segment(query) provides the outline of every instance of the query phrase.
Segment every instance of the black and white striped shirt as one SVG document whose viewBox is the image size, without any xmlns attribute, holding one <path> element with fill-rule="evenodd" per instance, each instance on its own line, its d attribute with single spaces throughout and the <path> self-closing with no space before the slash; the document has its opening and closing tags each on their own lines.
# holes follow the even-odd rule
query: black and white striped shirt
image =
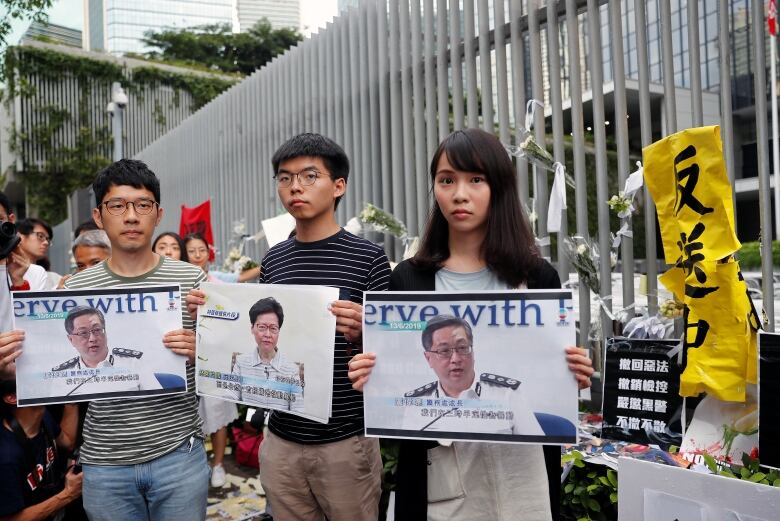
<svg viewBox="0 0 780 521">
<path fill-rule="evenodd" d="M 147 462 L 172 451 L 192 435 L 202 436 L 195 392 L 194 366 L 187 365 L 187 380 L 188 392 L 171 396 L 95 401 L 90 403 L 85 421 L 83 433 L 84 442 L 81 448 L 81 461 L 88 464 L 103 465 L 129 465 Z M 177 284 L 181 285 L 181 304 L 183 324 L 186 329 L 194 329 L 194 322 L 187 312 L 185 298 L 190 289 L 198 286 L 205 278 L 205 273 L 194 265 L 162 257 L 154 269 L 138 277 L 122 277 L 112 272 L 105 261 L 73 276 L 65 284 L 66 289 L 95 288 L 115 288 Z"/>
<path fill-rule="evenodd" d="M 273 247 L 262 260 L 260 283 L 312 285 L 324 285 L 338 288 L 342 291 L 340 298 L 362 304 L 364 291 L 377 291 L 386 290 L 389 283 L 390 269 L 387 257 L 381 248 L 342 229 L 337 234 L 319 241 L 305 243 L 290 239 Z M 270 418 L 269 429 L 275 434 L 287 440 L 300 443 L 312 444 L 338 441 L 363 432 L 363 403 L 362 394 L 352 389 L 347 373 L 347 363 L 355 353 L 342 334 L 337 333 L 335 340 L 332 415 L 326 425 L 299 417 L 274 411 Z"/>
</svg>

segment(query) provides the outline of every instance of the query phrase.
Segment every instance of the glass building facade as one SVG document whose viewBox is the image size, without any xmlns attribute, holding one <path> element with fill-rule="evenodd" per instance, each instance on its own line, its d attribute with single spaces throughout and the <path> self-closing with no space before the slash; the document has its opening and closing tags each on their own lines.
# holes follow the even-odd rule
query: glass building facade
<svg viewBox="0 0 780 521">
<path fill-rule="evenodd" d="M 114 54 L 141 53 L 147 50 L 142 40 L 146 31 L 191 27 L 209 24 L 224 24 L 233 25 L 233 0 L 135 0 L 131 2 L 124 0 L 89 0 L 89 41 L 91 50 L 104 50 Z M 102 47 L 98 49 L 98 40 L 102 35 Z"/>
</svg>

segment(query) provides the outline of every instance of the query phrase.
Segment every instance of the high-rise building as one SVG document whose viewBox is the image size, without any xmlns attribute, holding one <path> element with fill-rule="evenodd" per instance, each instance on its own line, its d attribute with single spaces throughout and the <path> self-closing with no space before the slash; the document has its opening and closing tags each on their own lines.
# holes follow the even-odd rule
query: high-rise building
<svg viewBox="0 0 780 521">
<path fill-rule="evenodd" d="M 234 0 L 135 0 L 131 2 L 124 0 L 84 0 L 84 10 L 85 20 L 83 36 L 83 46 L 86 50 L 105 51 L 115 54 L 141 53 L 147 50 L 143 42 L 144 33 L 150 30 L 177 29 L 212 24 L 227 24 L 233 26 Z M 287 3 L 285 2 L 263 2 L 267 3 Z M 288 2 L 295 4 L 297 10 L 298 2 Z"/>
<path fill-rule="evenodd" d="M 66 45 L 73 47 L 82 47 L 82 33 L 80 30 L 45 22 L 33 21 L 22 36 L 20 43 L 23 45 L 35 40 L 39 40 L 57 44 Z"/>
<path fill-rule="evenodd" d="M 339 13 L 351 7 L 357 7 L 359 4 L 360 0 L 338 0 L 337 4 Z"/>
<path fill-rule="evenodd" d="M 300 29 L 301 25 L 300 4 L 300 0 L 236 0 L 239 30 L 243 32 L 248 30 L 262 18 L 268 19 L 274 29 L 289 28 Z"/>
</svg>

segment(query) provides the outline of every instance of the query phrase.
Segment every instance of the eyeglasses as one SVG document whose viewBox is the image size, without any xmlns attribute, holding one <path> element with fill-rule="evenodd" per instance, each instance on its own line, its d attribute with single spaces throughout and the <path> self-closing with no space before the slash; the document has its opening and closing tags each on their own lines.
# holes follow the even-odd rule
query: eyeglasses
<svg viewBox="0 0 780 521">
<path fill-rule="evenodd" d="M 298 181 L 301 186 L 310 186 L 314 184 L 319 177 L 325 175 L 313 168 L 308 168 L 295 173 L 284 172 L 278 173 L 274 176 L 278 186 L 287 188 L 293 183 L 293 179 L 297 176 Z"/>
<path fill-rule="evenodd" d="M 462 346 L 458 346 L 454 348 L 447 348 L 436 350 L 430 350 L 430 352 L 435 354 L 438 358 L 443 359 L 450 359 L 455 352 L 460 356 L 465 357 L 470 356 L 473 352 L 473 346 L 469 345 L 464 345 Z"/>
<path fill-rule="evenodd" d="M 269 326 L 262 324 L 257 324 L 254 326 L 260 333 L 264 333 L 269 332 L 272 334 L 277 334 L 280 330 L 281 329 L 277 326 Z"/>
<path fill-rule="evenodd" d="M 118 216 L 124 214 L 131 204 L 133 206 L 136 213 L 140 215 L 146 215 L 150 214 L 158 203 L 150 199 L 139 199 L 135 201 L 127 201 L 124 199 L 111 199 L 102 203 L 110 214 Z"/>
<path fill-rule="evenodd" d="M 79 337 L 83 340 L 88 340 L 92 334 L 96 337 L 102 337 L 105 333 L 105 328 L 94 328 L 89 330 L 74 332 L 71 334 Z"/>
<path fill-rule="evenodd" d="M 37 232 L 32 232 L 32 235 L 35 235 L 40 242 L 47 242 L 52 243 L 52 238 L 50 237 L 45 233 L 35 231 Z"/>
</svg>

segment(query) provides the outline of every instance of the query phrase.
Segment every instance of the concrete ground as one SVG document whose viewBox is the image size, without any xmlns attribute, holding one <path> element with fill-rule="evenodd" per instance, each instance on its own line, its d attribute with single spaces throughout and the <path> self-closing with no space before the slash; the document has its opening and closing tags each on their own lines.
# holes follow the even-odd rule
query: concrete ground
<svg viewBox="0 0 780 521">
<path fill-rule="evenodd" d="M 228 445 L 223 463 L 227 476 L 227 480 L 224 486 L 220 488 L 210 487 L 208 501 L 207 520 L 214 521 L 240 521 L 247 520 L 260 521 L 264 519 L 260 514 L 265 511 L 265 501 L 264 492 L 257 477 L 258 471 L 257 469 L 237 464 L 232 453 L 232 448 Z M 210 442 L 207 438 L 206 446 L 210 463 L 213 457 Z"/>
</svg>

